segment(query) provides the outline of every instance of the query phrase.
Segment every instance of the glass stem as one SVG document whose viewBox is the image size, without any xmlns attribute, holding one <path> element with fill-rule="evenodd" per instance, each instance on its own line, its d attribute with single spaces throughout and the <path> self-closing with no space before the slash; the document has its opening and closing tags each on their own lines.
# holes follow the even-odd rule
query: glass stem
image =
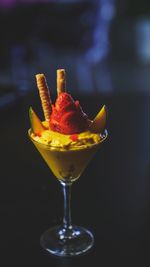
<svg viewBox="0 0 150 267">
<path fill-rule="evenodd" d="M 71 226 L 71 191 L 72 183 L 61 182 L 63 189 L 64 205 L 64 210 L 63 225 L 65 229 L 69 229 Z"/>
</svg>

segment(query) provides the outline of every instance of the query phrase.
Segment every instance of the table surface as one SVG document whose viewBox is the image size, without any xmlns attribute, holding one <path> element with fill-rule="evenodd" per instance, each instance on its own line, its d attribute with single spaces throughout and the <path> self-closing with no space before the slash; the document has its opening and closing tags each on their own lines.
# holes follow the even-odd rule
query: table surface
<svg viewBox="0 0 150 267">
<path fill-rule="evenodd" d="M 150 242 L 150 145 L 150 133 L 150 98 L 146 93 L 127 93 L 81 97 L 81 103 L 87 113 L 94 116 L 102 104 L 106 104 L 109 110 L 108 125 L 109 137 L 90 163 L 79 180 L 73 184 L 72 195 L 72 220 L 74 224 L 86 227 L 93 232 L 95 239 L 94 247 L 85 255 L 69 258 L 59 258 L 47 254 L 40 246 L 40 235 L 50 227 L 61 223 L 63 214 L 63 199 L 60 184 L 54 177 L 43 160 L 27 137 L 27 129 L 29 128 L 28 107 L 31 103 L 39 113 L 37 106 L 38 101 L 31 95 L 22 100 L 15 106 L 1 112 L 1 130 L 0 147 L 2 151 L 1 156 L 1 236 L 0 249 L 4 257 L 3 266 L 9 267 L 40 266 L 44 267 L 51 266 L 108 266 L 112 264 L 116 266 L 134 266 L 141 261 L 144 267 L 144 261 L 150 262 L 149 256 Z"/>
</svg>

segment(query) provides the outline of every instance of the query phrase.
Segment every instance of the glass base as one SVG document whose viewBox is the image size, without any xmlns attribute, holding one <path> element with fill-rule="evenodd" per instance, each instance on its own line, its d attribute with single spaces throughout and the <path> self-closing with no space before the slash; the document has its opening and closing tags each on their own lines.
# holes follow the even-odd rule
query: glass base
<svg viewBox="0 0 150 267">
<path fill-rule="evenodd" d="M 41 237 L 41 246 L 45 249 L 50 253 L 57 256 L 62 256 L 66 257 L 79 255 L 86 252 L 92 247 L 94 242 L 94 238 L 91 232 L 88 230 L 84 228 L 76 226 L 71 226 L 67 229 L 63 227 L 58 226 L 50 229 L 45 232 Z"/>
</svg>

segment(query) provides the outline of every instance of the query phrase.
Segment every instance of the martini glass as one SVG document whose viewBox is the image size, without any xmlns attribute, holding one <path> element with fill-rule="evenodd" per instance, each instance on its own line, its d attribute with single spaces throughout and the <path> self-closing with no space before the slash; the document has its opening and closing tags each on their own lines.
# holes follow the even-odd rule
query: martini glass
<svg viewBox="0 0 150 267">
<path fill-rule="evenodd" d="M 42 247 L 52 254 L 58 256 L 62 256 L 67 257 L 72 256 L 79 255 L 88 251 L 92 247 L 94 242 L 94 238 L 91 232 L 83 227 L 77 226 L 72 224 L 71 219 L 71 207 L 70 203 L 71 197 L 71 189 L 73 182 L 79 178 L 91 159 L 100 147 L 104 140 L 106 139 L 108 134 L 106 130 L 103 133 L 101 141 L 97 144 L 83 145 L 80 148 L 79 146 L 66 149 L 60 147 L 56 147 L 49 145 L 43 144 L 39 142 L 34 140 L 31 135 L 31 128 L 28 132 L 29 137 L 53 173 L 55 177 L 59 180 L 62 187 L 64 199 L 64 215 L 62 225 L 56 226 L 47 230 L 47 231 L 42 234 L 40 241 Z"/>
</svg>

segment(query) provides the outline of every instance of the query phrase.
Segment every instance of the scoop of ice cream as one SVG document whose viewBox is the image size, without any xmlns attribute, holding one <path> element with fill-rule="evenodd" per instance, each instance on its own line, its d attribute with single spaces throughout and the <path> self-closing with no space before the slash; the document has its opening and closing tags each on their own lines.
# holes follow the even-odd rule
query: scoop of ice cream
<svg viewBox="0 0 150 267">
<path fill-rule="evenodd" d="M 52 106 L 52 113 L 50 119 L 50 128 L 51 130 L 59 132 L 63 134 L 71 134 L 80 133 L 88 129 L 89 124 L 89 120 L 87 116 L 83 111 L 80 105 L 79 101 L 74 101 L 70 94 L 66 93 L 67 92 L 64 92 L 60 93 L 56 101 L 55 105 Z"/>
</svg>

